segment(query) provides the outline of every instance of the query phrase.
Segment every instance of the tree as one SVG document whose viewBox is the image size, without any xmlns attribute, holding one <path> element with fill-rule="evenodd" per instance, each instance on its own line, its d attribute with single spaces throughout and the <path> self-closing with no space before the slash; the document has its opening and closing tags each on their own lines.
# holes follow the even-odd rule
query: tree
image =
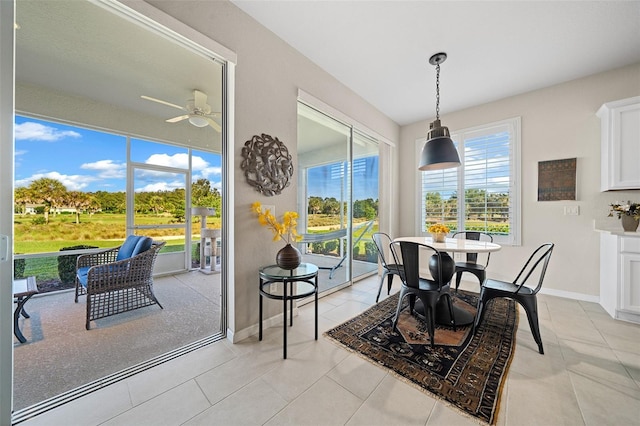
<svg viewBox="0 0 640 426">
<path fill-rule="evenodd" d="M 66 187 L 59 180 L 48 178 L 41 178 L 34 181 L 28 186 L 28 191 L 34 203 L 44 203 L 44 215 L 45 223 L 49 224 L 49 213 L 52 207 L 61 206 L 67 191 Z"/>
<path fill-rule="evenodd" d="M 19 207 L 20 205 L 19 211 L 23 216 L 26 212 L 26 205 L 32 202 L 30 193 L 27 187 L 17 187 L 14 192 L 14 196 L 15 202 Z"/>
<path fill-rule="evenodd" d="M 162 196 L 158 195 L 154 195 L 149 198 L 148 203 L 148 207 L 152 210 L 153 210 L 155 215 L 158 216 L 160 211 L 164 211 L 165 207 L 165 200 Z"/>
<path fill-rule="evenodd" d="M 80 224 L 80 213 L 84 210 L 90 207 L 92 202 L 92 197 L 87 193 L 79 191 L 70 191 L 65 194 L 64 202 L 68 207 L 72 207 L 75 209 L 76 219 L 76 224 Z"/>
<path fill-rule="evenodd" d="M 322 198 L 315 196 L 310 196 L 308 202 L 308 213 L 311 214 L 318 214 L 322 212 L 323 205 L 323 201 Z"/>
</svg>

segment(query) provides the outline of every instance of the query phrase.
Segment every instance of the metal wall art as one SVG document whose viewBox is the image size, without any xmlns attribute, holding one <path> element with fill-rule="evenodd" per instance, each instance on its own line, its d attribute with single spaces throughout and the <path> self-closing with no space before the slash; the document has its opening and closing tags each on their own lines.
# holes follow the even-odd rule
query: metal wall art
<svg viewBox="0 0 640 426">
<path fill-rule="evenodd" d="M 242 149 L 243 160 L 241 166 L 248 184 L 252 186 L 259 192 L 267 196 L 272 196 L 280 193 L 285 187 L 289 186 L 293 171 L 292 157 L 289 153 L 287 148 L 281 141 L 266 134 L 260 136 L 254 135 L 251 140 L 247 141 Z"/>
</svg>

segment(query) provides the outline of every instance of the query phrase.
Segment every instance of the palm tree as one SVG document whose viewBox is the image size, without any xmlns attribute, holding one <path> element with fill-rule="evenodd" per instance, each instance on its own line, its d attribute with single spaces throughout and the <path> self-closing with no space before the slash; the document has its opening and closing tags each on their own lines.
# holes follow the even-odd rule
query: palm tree
<svg viewBox="0 0 640 426">
<path fill-rule="evenodd" d="M 64 203 L 69 207 L 74 207 L 76 216 L 76 224 L 80 224 L 80 213 L 91 206 L 92 197 L 88 194 L 80 191 L 71 191 L 66 193 L 64 199 Z"/>
<path fill-rule="evenodd" d="M 31 197 L 29 191 L 27 187 L 19 187 L 15 188 L 14 195 L 15 203 L 20 206 L 20 212 L 23 216 L 26 212 L 26 205 L 32 202 Z"/>
<path fill-rule="evenodd" d="M 33 202 L 44 204 L 44 215 L 45 223 L 49 224 L 49 213 L 52 207 L 58 206 L 62 204 L 65 195 L 67 191 L 66 187 L 58 180 L 49 178 L 41 178 L 31 182 L 28 188 L 29 193 Z"/>
</svg>

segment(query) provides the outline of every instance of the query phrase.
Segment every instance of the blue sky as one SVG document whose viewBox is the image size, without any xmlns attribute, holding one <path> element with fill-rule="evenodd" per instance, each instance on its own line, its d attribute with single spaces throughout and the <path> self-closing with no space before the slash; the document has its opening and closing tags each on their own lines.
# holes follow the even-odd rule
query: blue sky
<svg viewBox="0 0 640 426">
<path fill-rule="evenodd" d="M 16 116 L 15 135 L 16 139 L 15 166 L 16 187 L 27 186 L 34 180 L 45 177 L 58 180 L 70 191 L 75 190 L 87 192 L 105 191 L 114 192 L 126 190 L 126 140 L 124 136 L 102 132 L 20 116 Z M 188 168 L 188 156 L 186 148 L 132 139 L 131 158 L 136 162 L 176 167 L 184 169 Z M 355 159 L 354 168 L 354 200 L 360 200 L 368 198 L 378 199 L 378 156 Z M 341 163 L 309 169 L 309 196 L 332 197 L 339 199 L 342 176 Z M 217 154 L 195 151 L 192 158 L 193 180 L 200 178 L 209 179 L 213 187 L 221 191 L 221 156 Z M 173 174 L 145 171 L 135 174 L 135 191 L 149 191 L 170 190 L 184 186 L 183 181 Z"/>
<path fill-rule="evenodd" d="M 63 183 L 68 190 L 77 190 L 86 192 L 105 191 L 114 192 L 126 190 L 126 137 L 24 117 L 16 115 L 15 126 L 15 171 L 16 187 L 27 186 L 34 180 L 45 177 L 55 179 Z M 182 168 L 188 168 L 188 156 L 186 148 L 170 146 L 146 141 L 132 140 L 132 160 L 137 162 Z M 221 155 L 194 151 L 192 161 L 193 179 L 206 178 L 210 180 L 213 187 L 221 189 Z M 170 190 L 184 186 L 184 182 L 171 174 L 146 171 L 136 175 L 136 191 Z"/>
<path fill-rule="evenodd" d="M 342 170 L 342 163 L 333 164 L 316 167 L 309 169 L 307 178 L 308 184 L 308 195 L 324 198 L 335 198 L 340 201 L 341 196 Z M 363 200 L 369 198 L 377 201 L 378 197 L 378 156 L 372 156 L 354 160 L 353 181 L 353 196 L 354 200 Z"/>
</svg>

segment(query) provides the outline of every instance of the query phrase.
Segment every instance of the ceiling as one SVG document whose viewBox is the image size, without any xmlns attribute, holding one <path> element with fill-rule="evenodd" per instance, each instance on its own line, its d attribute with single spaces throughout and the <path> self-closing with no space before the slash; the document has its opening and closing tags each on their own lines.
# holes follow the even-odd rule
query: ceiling
<svg viewBox="0 0 640 426">
<path fill-rule="evenodd" d="M 631 64 L 640 62 L 640 1 L 485 1 L 280 1 L 230 0 L 236 5 L 400 125 L 435 117 L 435 68 L 427 62 L 430 55 L 444 51 L 449 58 L 441 65 L 440 88 L 440 113 L 444 114 Z"/>
<path fill-rule="evenodd" d="M 75 0 L 35 1 L 18 0 L 16 7 L 16 80 L 18 84 L 41 87 L 70 96 L 85 98 L 134 114 L 156 117 L 158 126 L 166 125 L 164 120 L 185 114 L 185 112 L 173 107 L 142 99 L 142 94 L 179 106 L 185 106 L 188 100 L 194 98 L 194 88 L 206 93 L 213 111 L 222 111 L 222 65 L 210 58 L 200 55 L 167 37 L 96 3 Z M 190 126 L 186 120 L 171 126 Z M 21 93 L 17 90 L 17 102 Z"/>
</svg>

